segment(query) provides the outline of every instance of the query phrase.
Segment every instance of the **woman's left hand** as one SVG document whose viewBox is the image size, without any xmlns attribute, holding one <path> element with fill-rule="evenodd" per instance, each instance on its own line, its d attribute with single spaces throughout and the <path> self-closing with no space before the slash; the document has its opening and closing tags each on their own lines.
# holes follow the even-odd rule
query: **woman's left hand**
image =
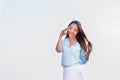
<svg viewBox="0 0 120 80">
<path fill-rule="evenodd" d="M 92 50 L 92 44 L 89 40 L 88 42 L 88 50 L 86 56 L 86 60 L 90 59 L 89 58 L 89 56 Z"/>
<path fill-rule="evenodd" d="M 88 52 L 90 53 L 92 50 L 92 44 L 89 40 L 88 45 Z"/>
</svg>

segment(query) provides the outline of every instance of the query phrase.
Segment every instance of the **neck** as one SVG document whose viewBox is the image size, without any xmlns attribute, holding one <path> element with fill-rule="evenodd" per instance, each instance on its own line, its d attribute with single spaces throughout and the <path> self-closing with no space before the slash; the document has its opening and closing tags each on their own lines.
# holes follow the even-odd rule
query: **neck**
<svg viewBox="0 0 120 80">
<path fill-rule="evenodd" d="M 76 37 L 72 38 L 69 37 L 68 39 L 71 41 L 77 41 Z"/>
</svg>

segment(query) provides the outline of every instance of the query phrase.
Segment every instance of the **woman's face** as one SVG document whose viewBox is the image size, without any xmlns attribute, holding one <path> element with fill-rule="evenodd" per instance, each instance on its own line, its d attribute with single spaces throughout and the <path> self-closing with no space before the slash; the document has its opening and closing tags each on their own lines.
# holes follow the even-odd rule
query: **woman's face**
<svg viewBox="0 0 120 80">
<path fill-rule="evenodd" d="M 78 32 L 78 26 L 74 23 L 72 23 L 68 28 L 68 34 L 70 38 L 76 37 L 76 36 Z"/>
</svg>

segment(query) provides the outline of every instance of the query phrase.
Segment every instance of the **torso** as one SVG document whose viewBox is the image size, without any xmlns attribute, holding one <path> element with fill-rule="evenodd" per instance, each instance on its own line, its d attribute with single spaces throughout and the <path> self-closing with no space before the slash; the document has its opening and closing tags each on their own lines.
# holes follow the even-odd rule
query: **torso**
<svg viewBox="0 0 120 80">
<path fill-rule="evenodd" d="M 74 45 L 77 41 L 76 39 L 72 40 L 69 38 L 68 39 L 70 46 Z"/>
</svg>

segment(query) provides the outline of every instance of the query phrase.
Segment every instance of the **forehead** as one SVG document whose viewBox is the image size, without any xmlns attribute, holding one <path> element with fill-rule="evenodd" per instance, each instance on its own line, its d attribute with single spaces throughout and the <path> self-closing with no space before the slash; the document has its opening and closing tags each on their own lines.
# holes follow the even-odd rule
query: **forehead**
<svg viewBox="0 0 120 80">
<path fill-rule="evenodd" d="M 77 29 L 78 29 L 78 28 L 77 24 L 73 23 L 68 27 L 71 27 Z"/>
</svg>

